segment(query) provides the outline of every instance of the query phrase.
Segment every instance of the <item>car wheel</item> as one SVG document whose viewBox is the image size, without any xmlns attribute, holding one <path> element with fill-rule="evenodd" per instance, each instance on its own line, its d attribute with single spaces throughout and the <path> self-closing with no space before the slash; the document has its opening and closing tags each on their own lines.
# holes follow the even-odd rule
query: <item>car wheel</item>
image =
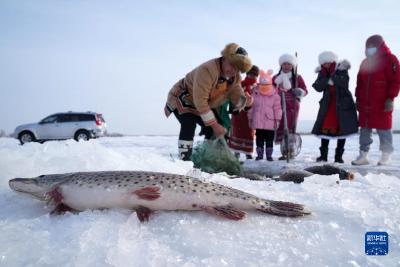
<svg viewBox="0 0 400 267">
<path fill-rule="evenodd" d="M 78 141 L 82 141 L 80 140 L 87 141 L 90 139 L 90 135 L 88 131 L 82 130 L 81 130 L 77 132 L 76 133 L 74 137 L 75 140 Z"/>
<path fill-rule="evenodd" d="M 34 136 L 31 132 L 26 131 L 24 132 L 23 132 L 19 134 L 19 138 L 18 138 L 22 146 L 23 145 L 26 143 L 33 142 L 35 141 L 35 137 Z"/>
</svg>

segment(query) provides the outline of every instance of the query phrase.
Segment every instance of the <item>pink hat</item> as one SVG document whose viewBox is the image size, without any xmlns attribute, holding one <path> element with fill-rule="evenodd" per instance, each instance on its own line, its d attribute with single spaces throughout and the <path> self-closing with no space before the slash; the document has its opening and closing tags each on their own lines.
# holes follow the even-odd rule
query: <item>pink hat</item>
<svg viewBox="0 0 400 267">
<path fill-rule="evenodd" d="M 260 93 L 264 95 L 268 95 L 272 94 L 273 90 L 272 80 L 272 76 L 273 70 L 272 71 L 271 69 L 266 72 L 263 70 L 260 71 L 259 82 L 259 89 Z"/>
</svg>

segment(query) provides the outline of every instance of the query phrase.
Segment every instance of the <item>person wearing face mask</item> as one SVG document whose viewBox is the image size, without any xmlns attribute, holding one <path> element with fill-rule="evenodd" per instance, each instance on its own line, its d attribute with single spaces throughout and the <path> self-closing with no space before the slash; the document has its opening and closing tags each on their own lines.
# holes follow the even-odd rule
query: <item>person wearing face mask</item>
<svg viewBox="0 0 400 267">
<path fill-rule="evenodd" d="M 233 104 L 236 110 L 241 110 L 247 107 L 251 106 L 253 100 L 250 94 L 244 92 L 241 86 L 241 79 L 240 72 L 244 73 L 250 70 L 252 66 L 251 61 L 245 49 L 235 43 L 229 43 L 221 52 L 221 56 L 210 60 L 202 64 L 190 72 L 182 79 L 177 82 L 169 92 L 164 111 L 168 118 L 172 112 L 180 123 L 180 129 L 178 145 L 179 154 L 181 159 L 187 161 L 191 160 L 193 141 L 197 123 L 202 127 L 201 133 L 205 134 L 205 139 L 210 139 L 214 136 L 218 138 L 224 136 L 226 130 L 221 124 L 218 113 L 221 106 L 228 100 Z"/>
<path fill-rule="evenodd" d="M 392 116 L 394 99 L 399 94 L 400 84 L 400 77 L 399 62 L 396 56 L 392 54 L 390 50 L 380 35 L 372 35 L 367 39 L 365 50 L 366 57 L 361 64 L 357 77 L 357 84 L 355 93 L 357 106 L 359 114 L 360 138 L 359 136 L 360 154 L 352 163 L 354 165 L 365 165 L 369 164 L 367 157 L 368 152 L 373 141 L 371 137 L 372 133 L 372 129 L 376 129 L 379 136 L 381 155 L 378 165 L 385 165 L 389 164 L 390 156 L 393 151 L 392 136 L 391 127 L 392 129 Z"/>
<path fill-rule="evenodd" d="M 308 92 L 304 81 L 301 75 L 298 75 L 295 69 L 297 66 L 297 59 L 295 56 L 288 54 L 283 54 L 279 59 L 280 70 L 279 70 L 278 74 L 273 77 L 273 82 L 274 86 L 278 89 L 279 94 L 283 91 L 285 95 L 287 122 L 289 133 L 295 133 L 296 127 L 300 106 L 300 101 Z M 284 120 L 281 118 L 279 126 L 276 132 L 275 143 L 279 144 L 283 141 L 284 133 Z M 283 154 L 278 160 L 286 160 L 286 158 Z"/>
<path fill-rule="evenodd" d="M 229 133 L 228 144 L 232 151 L 234 151 L 236 156 L 239 157 L 241 153 L 245 154 L 247 159 L 252 159 L 254 138 L 254 130 L 250 128 L 247 113 L 247 109 L 239 112 L 233 112 L 231 122 L 232 122 L 231 129 Z M 252 94 L 253 87 L 256 85 L 259 74 L 259 69 L 257 66 L 253 65 L 251 69 L 246 73 L 246 77 L 241 83 L 242 86 L 246 94 L 247 93 Z"/>
<path fill-rule="evenodd" d="M 323 93 L 316 121 L 311 132 L 321 138 L 320 155 L 316 160 L 318 162 L 323 161 L 327 162 L 329 143 L 330 139 L 337 139 L 337 146 L 335 152 L 334 162 L 339 163 L 344 163 L 342 156 L 343 156 L 346 137 L 358 132 L 358 128 L 356 108 L 351 92 L 349 90 L 349 78 L 348 71 L 351 67 L 349 61 L 345 60 L 338 62 L 338 58 L 336 54 L 330 51 L 324 51 L 319 56 L 319 65 L 316 69 L 317 77 L 316 81 L 312 85 L 315 90 Z"/>
</svg>

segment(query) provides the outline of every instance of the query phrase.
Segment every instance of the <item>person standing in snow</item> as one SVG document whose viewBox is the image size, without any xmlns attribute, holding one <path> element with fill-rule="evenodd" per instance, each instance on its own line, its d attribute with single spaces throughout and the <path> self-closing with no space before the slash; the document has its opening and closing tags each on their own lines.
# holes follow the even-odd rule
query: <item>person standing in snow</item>
<svg viewBox="0 0 400 267">
<path fill-rule="evenodd" d="M 252 159 L 254 138 L 254 130 L 250 128 L 246 108 L 242 111 L 233 113 L 231 121 L 231 129 L 229 135 L 228 144 L 230 148 L 234 151 L 236 156 L 239 157 L 241 153 L 245 154 L 247 159 Z M 259 74 L 259 69 L 257 66 L 253 65 L 251 69 L 246 73 L 246 77 L 241 83 L 242 86 L 245 92 L 251 94 L 252 92 L 252 88 L 256 85 Z"/>
<path fill-rule="evenodd" d="M 359 136 L 360 153 L 356 160 L 352 161 L 352 165 L 364 165 L 369 164 L 367 156 L 370 146 L 373 141 L 371 137 L 372 133 L 372 129 L 376 129 L 380 140 L 380 149 L 382 152 L 378 165 L 388 165 L 392 151 L 393 153 L 392 136 L 392 116 L 394 99 L 399 94 L 400 82 L 400 77 L 399 62 L 396 56 L 392 54 L 390 50 L 380 35 L 372 35 L 366 41 L 365 53 L 366 57 L 361 64 L 357 77 L 356 98 L 357 107 L 359 114 L 360 138 Z"/>
<path fill-rule="evenodd" d="M 288 54 L 283 54 L 279 59 L 280 70 L 279 70 L 278 74 L 273 77 L 273 81 L 274 85 L 278 88 L 279 93 L 283 91 L 285 95 L 286 106 L 287 122 L 289 133 L 295 133 L 296 127 L 300 106 L 300 102 L 301 98 L 305 96 L 308 92 L 304 81 L 302 77 L 295 72 L 295 68 L 297 67 L 297 60 L 295 56 Z M 284 133 L 284 125 L 282 118 L 276 133 L 275 141 L 278 145 L 283 141 Z M 284 154 L 278 159 L 281 160 L 287 160 Z"/>
<path fill-rule="evenodd" d="M 224 135 L 226 131 L 224 127 L 220 124 L 219 115 L 219 108 L 229 99 L 237 110 L 242 110 L 247 106 L 251 106 L 253 100 L 250 94 L 245 94 L 241 86 L 241 78 L 240 74 L 249 71 L 252 66 L 251 61 L 245 49 L 234 43 L 229 43 L 221 52 L 221 57 L 212 59 L 202 64 L 190 72 L 182 79 L 177 82 L 169 92 L 167 102 L 164 110 L 167 117 L 173 112 L 181 126 L 179 136 L 178 147 L 181 160 L 189 161 L 191 158 L 196 125 L 199 124 L 202 128 L 202 132 L 205 136 L 205 139 L 209 139 L 213 136 L 220 137 Z"/>
<path fill-rule="evenodd" d="M 279 122 L 282 117 L 281 98 L 272 83 L 272 78 L 271 76 L 272 72 L 271 70 L 267 72 L 261 71 L 260 73 L 259 82 L 253 90 L 252 95 L 254 100 L 252 108 L 248 112 L 248 116 L 250 127 L 256 130 L 256 149 L 257 155 L 256 160 L 263 160 L 264 148 L 265 143 L 265 149 L 266 159 L 269 161 L 273 161 L 272 155 L 273 151 L 273 144 L 275 132 L 279 124 Z"/>
<path fill-rule="evenodd" d="M 316 161 L 327 161 L 329 142 L 330 139 L 337 139 L 337 146 L 335 152 L 335 157 L 334 161 L 337 163 L 344 163 L 342 157 L 344 152 L 344 148 L 347 136 L 358 132 L 358 127 L 356 107 L 349 88 L 349 78 L 348 71 L 351 67 L 349 61 L 345 60 L 338 62 L 338 58 L 336 54 L 326 50 L 319 55 L 319 65 L 316 70 L 318 77 L 312 86 L 318 92 L 323 93 L 316 121 L 311 132 L 321 138 L 320 155 Z"/>
</svg>

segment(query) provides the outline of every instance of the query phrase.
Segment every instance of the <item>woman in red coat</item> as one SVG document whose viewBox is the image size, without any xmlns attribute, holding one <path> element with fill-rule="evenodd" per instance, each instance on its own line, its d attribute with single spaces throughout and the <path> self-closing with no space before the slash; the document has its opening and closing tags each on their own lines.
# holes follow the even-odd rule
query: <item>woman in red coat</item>
<svg viewBox="0 0 400 267">
<path fill-rule="evenodd" d="M 360 154 L 357 159 L 352 162 L 353 165 L 364 165 L 369 164 L 367 156 L 372 140 L 371 136 L 372 129 L 376 129 L 380 140 L 380 148 L 382 155 L 378 165 L 385 165 L 389 163 L 390 155 L 393 151 L 391 127 L 392 129 L 392 120 L 393 104 L 394 98 L 398 96 L 400 85 L 400 78 L 399 61 L 391 52 L 380 35 L 373 35 L 367 39 L 365 52 L 367 57 L 363 61 L 360 67 L 357 78 L 356 97 L 357 108 L 359 112 L 360 141 Z"/>
<path fill-rule="evenodd" d="M 288 128 L 290 133 L 295 133 L 296 129 L 298 116 L 300 107 L 300 99 L 305 96 L 308 92 L 305 84 L 303 78 L 294 71 L 297 65 L 297 60 L 295 56 L 288 54 L 283 54 L 279 59 L 280 69 L 277 75 L 273 76 L 273 81 L 274 85 L 279 89 L 279 92 L 283 91 L 285 95 L 286 105 L 287 122 Z M 280 124 L 276 132 L 275 143 L 279 144 L 282 142 L 284 134 L 284 120 L 280 119 Z M 287 159 L 283 155 L 278 160 L 282 160 Z"/>
<path fill-rule="evenodd" d="M 254 134 L 254 130 L 249 127 L 249 123 L 247 115 L 247 111 L 246 109 L 237 113 L 233 113 L 231 121 L 231 127 L 229 135 L 228 144 L 230 148 L 234 151 L 236 156 L 239 157 L 240 153 L 245 154 L 247 159 L 251 159 L 253 152 Z M 257 66 L 253 65 L 251 69 L 246 73 L 246 78 L 242 82 L 242 86 L 245 92 L 249 93 L 251 95 L 252 91 L 252 87 L 257 84 L 257 78 L 259 75 L 259 69 Z"/>
</svg>

